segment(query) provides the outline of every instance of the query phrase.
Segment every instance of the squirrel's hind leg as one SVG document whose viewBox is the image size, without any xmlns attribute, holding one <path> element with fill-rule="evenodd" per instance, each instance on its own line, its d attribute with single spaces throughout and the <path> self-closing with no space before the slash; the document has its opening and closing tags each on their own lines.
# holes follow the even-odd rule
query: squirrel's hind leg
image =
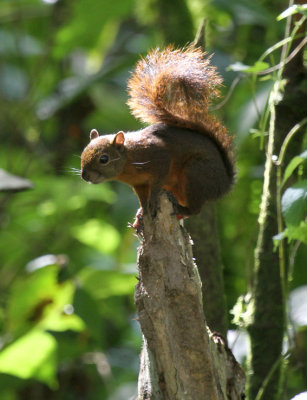
<svg viewBox="0 0 307 400">
<path fill-rule="evenodd" d="M 178 214 L 181 214 L 185 216 L 194 215 L 199 213 L 204 203 L 208 201 L 216 200 L 222 196 L 225 192 L 225 187 L 229 186 L 229 178 L 222 160 L 215 160 L 193 159 L 188 162 L 185 167 L 182 176 L 181 186 L 182 197 L 184 200 L 184 206 L 178 204 L 177 209 Z"/>
</svg>

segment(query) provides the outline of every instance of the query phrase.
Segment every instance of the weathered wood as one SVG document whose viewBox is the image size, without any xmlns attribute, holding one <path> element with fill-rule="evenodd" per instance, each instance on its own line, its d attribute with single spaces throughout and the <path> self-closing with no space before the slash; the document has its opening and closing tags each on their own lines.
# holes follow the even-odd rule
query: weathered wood
<svg viewBox="0 0 307 400">
<path fill-rule="evenodd" d="M 145 215 L 144 220 L 143 238 L 138 254 L 139 282 L 136 287 L 135 298 L 139 320 L 144 337 L 139 380 L 139 392 L 138 399 L 165 400 L 194 400 L 241 399 L 244 386 L 244 373 L 221 338 L 211 335 L 205 321 L 202 306 L 201 283 L 196 265 L 193 260 L 190 237 L 172 214 L 172 206 L 166 195 L 162 195 L 160 210 L 155 218 Z"/>
</svg>

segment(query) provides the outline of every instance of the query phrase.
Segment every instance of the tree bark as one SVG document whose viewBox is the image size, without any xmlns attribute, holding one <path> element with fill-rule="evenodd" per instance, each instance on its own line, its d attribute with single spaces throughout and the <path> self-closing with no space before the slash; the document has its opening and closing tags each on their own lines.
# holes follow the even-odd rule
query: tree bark
<svg viewBox="0 0 307 400">
<path fill-rule="evenodd" d="M 244 373 L 221 337 L 210 333 L 205 321 L 202 306 L 201 283 L 196 265 L 193 260 L 190 238 L 172 214 L 172 206 L 166 195 L 162 195 L 160 208 L 155 219 L 145 214 L 141 245 L 138 254 L 139 282 L 136 287 L 135 300 L 140 324 L 144 337 L 140 371 L 138 400 L 193 400 L 242 399 L 244 387 Z"/>
</svg>

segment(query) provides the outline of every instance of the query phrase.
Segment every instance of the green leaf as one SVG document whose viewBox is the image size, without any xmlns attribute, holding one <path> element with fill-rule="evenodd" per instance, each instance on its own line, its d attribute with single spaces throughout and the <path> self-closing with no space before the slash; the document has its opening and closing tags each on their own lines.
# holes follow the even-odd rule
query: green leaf
<svg viewBox="0 0 307 400">
<path fill-rule="evenodd" d="M 65 281 L 59 285 L 54 295 L 54 299 L 53 303 L 50 307 L 44 318 L 39 322 L 39 326 L 47 330 L 58 331 L 64 331 L 69 330 L 80 331 L 84 329 L 85 325 L 81 318 L 74 313 L 74 308 L 72 305 L 75 288 L 74 284 L 70 281 Z"/>
<path fill-rule="evenodd" d="M 46 310 L 54 301 L 54 295 L 57 287 L 56 282 L 57 280 L 58 266 L 53 265 L 38 270 L 25 278 L 18 280 L 12 287 L 8 307 L 8 318 L 9 330 L 14 333 L 27 329 L 32 324 L 39 321 L 43 316 Z"/>
<path fill-rule="evenodd" d="M 271 66 L 268 63 L 260 61 L 257 61 L 254 65 L 249 67 L 249 68 L 245 70 L 245 72 L 250 73 L 257 73 L 265 70 L 269 68 Z"/>
<path fill-rule="evenodd" d="M 251 67 L 240 62 L 236 62 L 236 63 L 229 65 L 227 68 L 228 71 L 234 71 L 238 72 L 247 70 L 247 69 Z"/>
<path fill-rule="evenodd" d="M 114 271 L 108 271 L 96 270 L 92 268 L 88 267 L 83 269 L 80 273 L 78 277 L 82 284 L 84 289 L 89 293 L 96 299 L 103 299 L 112 296 L 129 295 L 133 293 L 136 283 L 136 279 L 135 274 L 130 274 Z"/>
<path fill-rule="evenodd" d="M 58 266 L 54 265 L 37 270 L 29 275 L 25 279 L 24 277 L 17 281 L 12 288 L 8 310 L 8 326 L 11 333 L 16 334 L 24 333 L 35 325 L 39 326 L 43 329 L 48 329 L 56 331 L 73 330 L 79 331 L 84 329 L 84 323 L 73 311 L 72 304 L 75 287 L 73 283 L 69 280 L 59 284 L 57 280 L 58 272 Z"/>
<path fill-rule="evenodd" d="M 302 222 L 298 225 L 300 226 L 290 226 L 284 230 L 284 231 L 273 237 L 274 243 L 274 250 L 276 250 L 277 246 L 278 246 L 280 241 L 286 238 L 288 238 L 289 242 L 293 240 L 298 240 L 306 244 L 307 244 L 307 223 L 304 221 L 300 221 Z"/>
<path fill-rule="evenodd" d="M 96 219 L 91 219 L 84 224 L 72 228 L 72 233 L 74 237 L 78 239 L 81 243 L 85 244 L 103 253 L 112 253 L 118 246 L 120 242 L 120 235 L 116 229 L 111 225 L 103 221 Z"/>
<path fill-rule="evenodd" d="M 296 168 L 306 159 L 307 159 L 307 150 L 300 154 L 300 155 L 293 158 L 287 166 L 286 170 L 285 171 L 282 183 L 282 187 L 288 179 Z"/>
<path fill-rule="evenodd" d="M 262 130 L 258 129 L 251 128 L 249 131 L 252 136 L 253 139 L 260 137 L 260 138 L 264 136 L 267 136 L 267 132 L 263 132 Z"/>
<path fill-rule="evenodd" d="M 293 186 L 287 189 L 284 194 L 282 198 L 281 204 L 282 206 L 282 210 L 285 220 L 287 226 L 298 226 L 301 220 L 306 216 L 307 208 L 307 180 L 302 180 Z"/>
<path fill-rule="evenodd" d="M 297 13 L 300 13 L 304 15 L 307 15 L 307 4 L 299 5 L 294 4 L 281 13 L 277 18 L 277 21 L 279 21 L 283 19 L 289 17 L 287 16 L 293 15 Z"/>
<path fill-rule="evenodd" d="M 3 373 L 10 374 L 25 379 L 33 378 L 41 381 L 45 383 L 49 386 L 54 389 L 57 387 L 56 373 L 56 354 L 57 344 L 55 339 L 49 334 L 43 331 L 37 329 L 33 329 L 0 352 L 0 371 Z"/>
<path fill-rule="evenodd" d="M 268 69 L 270 65 L 268 63 L 260 61 L 257 61 L 253 66 L 249 66 L 244 64 L 240 62 L 235 63 L 230 65 L 227 69 L 231 71 L 243 71 L 247 73 L 257 73 L 264 70 Z"/>
<path fill-rule="evenodd" d="M 306 244 L 307 244 L 307 223 L 304 221 L 300 221 L 302 222 L 298 225 L 300 226 L 289 226 L 289 228 L 287 230 L 286 235 L 289 239 L 290 240 L 298 240 Z"/>
<path fill-rule="evenodd" d="M 230 312 L 234 317 L 232 321 L 232 322 L 238 326 L 243 327 L 247 327 L 251 322 L 253 313 L 253 309 L 254 305 L 251 297 L 250 294 L 246 294 L 245 296 L 241 295 L 237 300 L 235 304 Z"/>
</svg>

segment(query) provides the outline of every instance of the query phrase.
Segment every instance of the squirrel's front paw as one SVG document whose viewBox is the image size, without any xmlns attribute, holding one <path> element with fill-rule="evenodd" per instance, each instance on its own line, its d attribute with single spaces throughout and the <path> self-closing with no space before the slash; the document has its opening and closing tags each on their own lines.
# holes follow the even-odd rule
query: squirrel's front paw
<svg viewBox="0 0 307 400">
<path fill-rule="evenodd" d="M 143 217 L 143 212 L 142 208 L 139 208 L 136 214 L 134 222 L 131 226 L 133 228 L 134 228 L 137 234 L 137 235 L 141 236 L 144 228 Z"/>
</svg>

